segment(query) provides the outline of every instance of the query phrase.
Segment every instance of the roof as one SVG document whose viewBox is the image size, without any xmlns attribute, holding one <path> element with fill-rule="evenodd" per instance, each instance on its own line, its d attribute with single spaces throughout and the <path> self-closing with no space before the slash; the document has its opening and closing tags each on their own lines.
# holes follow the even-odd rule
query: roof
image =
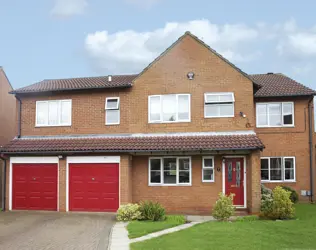
<svg viewBox="0 0 316 250">
<path fill-rule="evenodd" d="M 73 90 L 96 89 L 121 88 L 126 88 L 132 86 L 132 81 L 138 76 L 134 74 L 132 75 L 113 75 L 111 81 L 109 81 L 108 76 L 90 77 L 75 78 L 61 79 L 54 79 L 44 80 L 28 86 L 14 90 L 9 93 L 13 94 L 33 93 L 46 92 L 58 91 Z"/>
<path fill-rule="evenodd" d="M 251 78 L 262 86 L 255 94 L 255 97 L 272 97 L 301 96 L 307 96 L 316 95 L 315 91 L 282 74 L 278 73 L 275 74 L 271 73 L 266 74 L 258 74 L 250 75 Z"/>
<path fill-rule="evenodd" d="M 255 133 L 197 133 L 189 134 L 181 133 L 170 135 L 166 134 L 156 135 L 132 135 L 124 136 L 120 135 L 112 136 L 59 137 L 23 138 L 13 140 L 0 151 L 4 154 L 32 153 L 55 153 L 90 152 L 140 152 L 163 151 L 192 151 L 233 150 L 252 150 L 265 148 Z"/>
</svg>

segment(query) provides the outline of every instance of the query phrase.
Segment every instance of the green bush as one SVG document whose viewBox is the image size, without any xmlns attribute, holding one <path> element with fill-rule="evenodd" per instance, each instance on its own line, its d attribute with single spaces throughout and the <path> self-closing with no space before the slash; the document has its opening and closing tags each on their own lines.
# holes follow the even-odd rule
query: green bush
<svg viewBox="0 0 316 250">
<path fill-rule="evenodd" d="M 140 211 L 142 215 L 142 219 L 144 220 L 157 221 L 165 220 L 165 208 L 157 202 L 149 201 L 144 201 L 140 203 Z"/>
<path fill-rule="evenodd" d="M 271 195 L 272 197 L 272 190 L 266 187 L 262 184 L 261 185 L 261 194 L 264 195 Z"/>
<path fill-rule="evenodd" d="M 287 186 L 283 186 L 281 187 L 287 191 L 291 192 L 290 198 L 291 200 L 294 204 L 298 202 L 299 197 L 297 192 L 292 188 Z"/>
<path fill-rule="evenodd" d="M 220 220 L 220 221 L 227 220 L 234 214 L 235 208 L 233 205 L 233 200 L 234 194 L 229 194 L 231 195 L 227 196 L 220 192 L 219 197 L 215 204 L 213 208 L 212 214 L 215 219 Z"/>
<path fill-rule="evenodd" d="M 266 218 L 277 220 L 276 219 L 284 220 L 282 219 L 290 219 L 294 217 L 294 214 L 295 210 L 293 206 L 293 202 L 290 199 L 290 192 L 285 190 L 282 187 L 278 186 L 272 191 L 272 200 L 270 199 L 262 200 L 261 209 L 261 216 L 262 216 Z"/>
<path fill-rule="evenodd" d="M 140 210 L 140 206 L 137 204 L 129 204 L 120 206 L 117 212 L 117 220 L 120 221 L 127 221 L 138 220 L 142 218 Z"/>
</svg>

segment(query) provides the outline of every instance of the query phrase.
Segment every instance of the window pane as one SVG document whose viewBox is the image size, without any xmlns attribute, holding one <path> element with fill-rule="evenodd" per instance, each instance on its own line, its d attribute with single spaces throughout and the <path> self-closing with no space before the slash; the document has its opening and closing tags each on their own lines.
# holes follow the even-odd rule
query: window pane
<svg viewBox="0 0 316 250">
<path fill-rule="evenodd" d="M 265 169 L 268 170 L 268 163 L 269 159 L 261 159 L 261 170 Z"/>
<path fill-rule="evenodd" d="M 269 125 L 272 126 L 278 126 L 282 125 L 281 118 L 281 104 L 269 104 L 268 109 L 269 107 Z"/>
<path fill-rule="evenodd" d="M 119 112 L 121 111 L 117 110 L 107 110 L 106 113 L 106 124 L 115 124 L 119 123 Z"/>
<path fill-rule="evenodd" d="M 281 169 L 281 158 L 270 158 L 270 168 L 273 169 Z"/>
<path fill-rule="evenodd" d="M 221 94 L 219 97 L 220 101 L 223 102 L 233 102 L 234 100 L 233 99 L 233 95 L 229 93 L 230 94 Z"/>
<path fill-rule="evenodd" d="M 220 116 L 233 116 L 234 114 L 234 104 L 222 104 L 218 107 L 220 107 Z"/>
<path fill-rule="evenodd" d="M 150 170 L 159 170 L 160 172 L 161 168 L 161 160 L 159 159 L 150 159 Z"/>
<path fill-rule="evenodd" d="M 277 169 L 273 170 L 271 168 L 270 173 L 270 180 L 282 180 L 282 174 L 281 169 Z"/>
<path fill-rule="evenodd" d="M 71 101 L 62 101 L 61 104 L 61 124 L 71 124 Z"/>
<path fill-rule="evenodd" d="M 261 180 L 269 180 L 269 174 L 268 170 L 261 170 Z"/>
<path fill-rule="evenodd" d="M 177 108 L 176 97 L 175 95 L 164 95 L 166 96 L 162 96 L 162 105 L 163 121 L 176 121 L 176 112 Z"/>
<path fill-rule="evenodd" d="M 218 117 L 219 115 L 219 105 L 215 104 L 206 104 L 205 107 L 205 113 L 206 117 Z"/>
<path fill-rule="evenodd" d="M 159 121 L 160 119 L 161 108 L 160 103 L 160 97 L 158 96 L 154 96 L 156 97 L 150 97 L 150 115 L 150 121 Z"/>
<path fill-rule="evenodd" d="M 118 109 L 118 99 L 107 99 L 107 103 L 106 108 L 109 109 Z"/>
<path fill-rule="evenodd" d="M 260 114 L 266 115 L 267 113 L 267 105 L 265 104 L 257 104 L 257 113 Z"/>
<path fill-rule="evenodd" d="M 167 170 L 169 171 L 164 171 L 164 184 L 176 184 L 176 170 L 170 170 L 172 171 Z"/>
<path fill-rule="evenodd" d="M 189 96 L 187 95 L 179 95 L 178 98 L 178 119 L 181 120 L 188 120 L 190 119 L 189 114 Z"/>
<path fill-rule="evenodd" d="M 267 126 L 268 124 L 268 118 L 267 114 L 257 114 L 258 119 L 257 119 L 259 127 L 260 126 Z"/>
<path fill-rule="evenodd" d="M 190 159 L 188 158 L 180 158 L 179 161 L 179 170 L 190 170 Z"/>
<path fill-rule="evenodd" d="M 164 165 L 164 170 L 172 170 L 176 171 L 176 158 L 164 158 L 163 160 L 164 162 L 163 167 Z"/>
<path fill-rule="evenodd" d="M 292 125 L 293 123 L 293 115 L 289 114 L 291 115 L 284 115 L 283 118 L 283 124 L 286 125 Z"/>
<path fill-rule="evenodd" d="M 48 103 L 46 102 L 38 102 L 37 105 L 37 111 L 36 109 L 37 115 L 37 125 L 44 125 L 48 124 Z"/>
<path fill-rule="evenodd" d="M 212 169 L 203 169 L 203 180 L 207 181 L 214 180 L 214 170 Z"/>
<path fill-rule="evenodd" d="M 190 171 L 179 171 L 179 183 L 190 183 Z"/>
<path fill-rule="evenodd" d="M 294 180 L 294 169 L 285 169 L 285 180 Z"/>
<path fill-rule="evenodd" d="M 293 107 L 292 103 L 283 103 L 283 124 L 286 125 L 292 125 L 293 123 L 293 114 L 292 105 Z"/>
<path fill-rule="evenodd" d="M 161 171 L 150 171 L 150 182 L 153 183 L 161 183 Z"/>
<path fill-rule="evenodd" d="M 211 158 L 207 159 L 204 159 L 204 167 L 213 167 L 213 159 Z"/>
<path fill-rule="evenodd" d="M 164 163 L 164 183 L 167 184 L 176 184 L 176 176 L 177 172 L 176 167 L 176 158 L 165 158 L 163 159 Z"/>
<path fill-rule="evenodd" d="M 292 158 L 286 158 L 284 159 L 285 169 L 293 169 L 294 167 L 294 159 Z"/>
<path fill-rule="evenodd" d="M 56 101 L 49 101 L 48 105 L 49 107 L 49 120 L 48 124 L 51 125 L 57 125 L 59 124 L 58 115 L 58 102 Z"/>
<path fill-rule="evenodd" d="M 206 94 L 206 102 L 219 102 L 220 98 L 219 100 L 219 95 L 212 95 Z"/>
<path fill-rule="evenodd" d="M 283 103 L 283 114 L 292 114 L 292 103 Z"/>
</svg>

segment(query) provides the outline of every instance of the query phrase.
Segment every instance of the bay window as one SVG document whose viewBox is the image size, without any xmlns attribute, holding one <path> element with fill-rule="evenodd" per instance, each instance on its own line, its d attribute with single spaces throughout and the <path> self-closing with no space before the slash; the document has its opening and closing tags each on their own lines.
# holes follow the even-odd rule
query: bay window
<svg viewBox="0 0 316 250">
<path fill-rule="evenodd" d="M 190 122 L 190 94 L 172 94 L 170 95 L 159 95 L 149 96 L 149 109 L 148 107 L 149 113 L 148 117 L 150 123 L 157 123 L 180 122 Z"/>
<path fill-rule="evenodd" d="M 295 157 L 262 157 L 261 160 L 261 178 L 262 182 L 280 182 L 295 181 Z"/>
<path fill-rule="evenodd" d="M 257 103 L 256 106 L 257 127 L 279 127 L 294 126 L 294 103 L 292 102 L 281 102 L 277 103 Z"/>
<path fill-rule="evenodd" d="M 149 159 L 149 185 L 191 185 L 191 157 L 153 157 Z"/>
<path fill-rule="evenodd" d="M 37 127 L 46 126 L 71 126 L 72 108 L 72 101 L 70 100 L 52 100 L 48 101 L 37 101 L 36 104 L 36 125 Z"/>
</svg>

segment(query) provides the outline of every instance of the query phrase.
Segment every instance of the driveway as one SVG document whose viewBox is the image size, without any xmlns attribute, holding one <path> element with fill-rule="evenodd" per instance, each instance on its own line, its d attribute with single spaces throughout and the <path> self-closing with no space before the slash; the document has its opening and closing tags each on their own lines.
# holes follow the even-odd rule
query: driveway
<svg viewBox="0 0 316 250">
<path fill-rule="evenodd" d="M 0 212 L 0 249 L 12 250 L 15 249 L 23 250 L 30 249 L 34 250 L 41 249 L 75 249 L 84 249 L 88 250 L 93 249 L 107 249 L 109 235 L 112 227 L 115 221 L 115 216 L 111 214 L 83 213 L 68 213 L 46 212 Z"/>
</svg>

